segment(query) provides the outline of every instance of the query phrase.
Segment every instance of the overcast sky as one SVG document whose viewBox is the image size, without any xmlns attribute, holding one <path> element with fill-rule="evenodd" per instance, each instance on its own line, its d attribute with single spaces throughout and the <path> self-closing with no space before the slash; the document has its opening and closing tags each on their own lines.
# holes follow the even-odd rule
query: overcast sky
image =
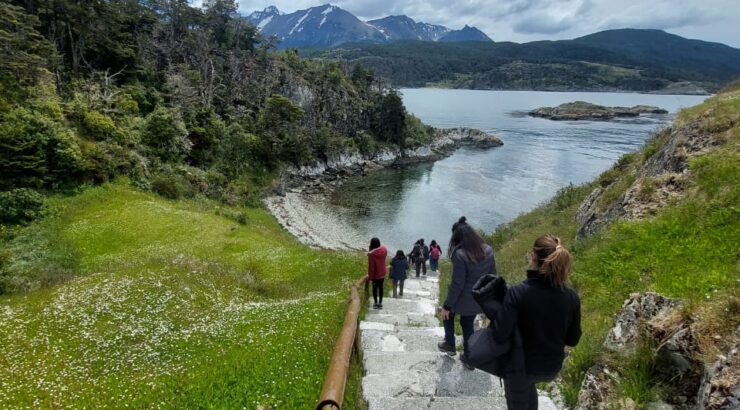
<svg viewBox="0 0 740 410">
<path fill-rule="evenodd" d="M 339 6 L 365 20 L 392 15 L 405 14 L 417 21 L 440 24 L 453 28 L 459 28 L 466 24 L 477 26 L 495 41 L 511 41 L 522 42 L 546 39 L 568 39 L 610 28 L 651 28 L 660 29 L 689 38 L 720 42 L 740 48 L 740 0 L 335 0 L 331 3 Z M 290 12 L 322 4 L 327 0 L 239 0 L 239 7 L 242 12 L 248 12 L 274 5 L 284 12 Z"/>
</svg>

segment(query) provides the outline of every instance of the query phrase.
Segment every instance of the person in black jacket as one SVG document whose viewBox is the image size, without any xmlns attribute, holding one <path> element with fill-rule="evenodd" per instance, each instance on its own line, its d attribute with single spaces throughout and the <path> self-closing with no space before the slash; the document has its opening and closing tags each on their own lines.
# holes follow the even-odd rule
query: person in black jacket
<svg viewBox="0 0 740 410">
<path fill-rule="evenodd" d="M 525 372 L 507 374 L 504 379 L 508 409 L 525 410 L 537 409 L 537 392 L 534 384 L 553 380 L 561 369 L 565 355 L 564 350 L 565 346 L 576 346 L 581 336 L 581 325 L 580 298 L 574 290 L 566 286 L 572 263 L 572 257 L 559 238 L 553 235 L 544 235 L 537 239 L 528 255 L 531 264 L 527 274 L 527 279 L 507 290 L 502 307 L 494 323 L 493 338 L 498 342 L 506 342 L 510 337 L 516 328 L 520 331 L 523 346 Z"/>
<path fill-rule="evenodd" d="M 454 317 L 459 314 L 463 335 L 463 344 L 464 350 L 461 361 L 467 369 L 473 370 L 467 361 L 468 343 L 470 337 L 474 331 L 474 320 L 476 315 L 483 312 L 481 308 L 473 298 L 472 289 L 481 277 L 487 274 L 496 275 L 494 255 L 493 249 L 485 243 L 478 233 L 469 224 L 463 224 L 456 228 L 450 240 L 454 246 L 450 251 L 449 257 L 452 262 L 453 268 L 451 280 L 443 307 L 441 311 L 445 334 L 445 341 L 438 343 L 438 349 L 452 356 L 456 354 L 455 344 Z"/>
</svg>

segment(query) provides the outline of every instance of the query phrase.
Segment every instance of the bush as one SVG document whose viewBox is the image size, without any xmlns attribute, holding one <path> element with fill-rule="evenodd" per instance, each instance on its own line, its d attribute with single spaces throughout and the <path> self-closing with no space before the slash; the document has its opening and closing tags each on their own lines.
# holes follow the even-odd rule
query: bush
<svg viewBox="0 0 740 410">
<path fill-rule="evenodd" d="M 117 130 L 115 124 L 111 118 L 96 111 L 89 111 L 84 114 L 83 119 L 83 124 L 90 137 L 97 140 L 107 139 L 113 137 Z"/>
<path fill-rule="evenodd" d="M 182 161 L 191 150 L 192 144 L 187 137 L 188 132 L 180 115 L 177 111 L 168 109 L 163 107 L 160 107 L 147 116 L 142 132 L 142 142 L 149 148 L 149 152 L 165 161 L 177 162 Z"/>
<path fill-rule="evenodd" d="M 42 215 L 44 207 L 44 196 L 32 189 L 24 188 L 19 188 L 4 192 L 0 192 L 0 222 L 11 224 L 25 224 L 30 222 L 41 215 Z"/>
<path fill-rule="evenodd" d="M 246 132 L 241 125 L 234 123 L 229 126 L 220 147 L 220 160 L 217 166 L 223 173 L 233 178 L 244 174 L 249 168 L 251 162 L 255 162 L 261 158 L 265 153 L 265 147 L 262 141 L 258 137 L 253 134 Z"/>
<path fill-rule="evenodd" d="M 182 176 L 172 173 L 161 173 L 163 174 L 158 174 L 152 177 L 150 182 L 152 191 L 168 199 L 179 199 L 186 196 L 190 196 L 192 192 L 191 188 L 186 180 Z"/>
<path fill-rule="evenodd" d="M 18 187 L 36 187 L 72 178 L 81 172 L 83 164 L 78 141 L 73 132 L 60 123 L 43 113 L 22 108 L 16 108 L 0 118 L 0 176 L 0 189 L 8 189 Z"/>
</svg>

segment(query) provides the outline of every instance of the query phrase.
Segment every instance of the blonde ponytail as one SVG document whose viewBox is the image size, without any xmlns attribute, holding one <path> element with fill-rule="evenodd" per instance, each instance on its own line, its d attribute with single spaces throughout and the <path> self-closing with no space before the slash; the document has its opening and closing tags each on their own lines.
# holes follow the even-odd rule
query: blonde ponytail
<svg viewBox="0 0 740 410">
<path fill-rule="evenodd" d="M 572 267 L 572 257 L 568 250 L 563 246 L 559 237 L 550 234 L 542 236 L 535 241 L 533 248 L 533 252 L 536 256 L 540 273 L 545 276 L 553 286 L 564 287 Z"/>
</svg>

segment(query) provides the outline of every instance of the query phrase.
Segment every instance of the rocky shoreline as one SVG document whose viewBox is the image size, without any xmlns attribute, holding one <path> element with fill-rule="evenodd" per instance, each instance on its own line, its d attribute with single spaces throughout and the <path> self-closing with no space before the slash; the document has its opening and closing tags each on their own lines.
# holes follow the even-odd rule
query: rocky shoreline
<svg viewBox="0 0 740 410">
<path fill-rule="evenodd" d="M 605 121 L 617 118 L 632 117 L 637 117 L 643 114 L 668 114 L 667 110 L 658 107 L 643 105 L 638 105 L 631 107 L 610 107 L 593 104 L 582 101 L 562 104 L 556 107 L 542 107 L 528 112 L 529 116 L 558 121 L 567 120 L 600 120 Z"/>
<path fill-rule="evenodd" d="M 354 151 L 341 153 L 325 161 L 299 167 L 292 166 L 284 169 L 278 182 L 271 193 L 264 201 L 265 205 L 283 227 L 304 244 L 314 247 L 330 249 L 363 249 L 367 240 L 356 233 L 347 219 L 328 210 L 324 205 L 326 197 L 350 178 L 365 175 L 370 172 L 386 168 L 397 168 L 416 163 L 437 161 L 450 155 L 459 148 L 466 145 L 486 149 L 500 146 L 504 143 L 497 137 L 472 128 L 454 128 L 450 129 L 436 129 L 431 142 L 426 145 L 402 150 L 398 148 L 384 148 L 367 155 Z"/>
</svg>

